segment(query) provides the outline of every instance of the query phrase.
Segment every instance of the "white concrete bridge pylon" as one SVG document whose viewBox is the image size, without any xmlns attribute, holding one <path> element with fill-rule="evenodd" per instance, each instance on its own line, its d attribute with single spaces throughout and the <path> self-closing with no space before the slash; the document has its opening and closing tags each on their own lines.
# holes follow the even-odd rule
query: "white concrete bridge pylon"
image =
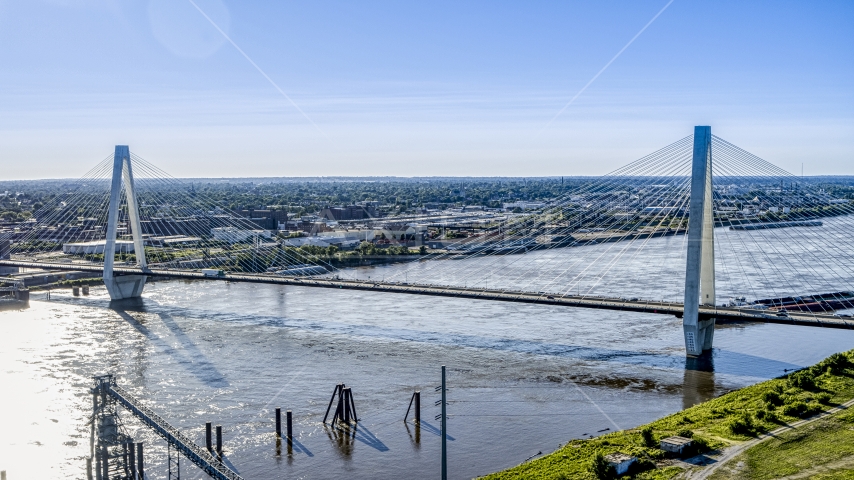
<svg viewBox="0 0 854 480">
<path fill-rule="evenodd" d="M 138 297 L 142 294 L 146 279 L 146 275 L 114 275 L 114 267 L 121 195 L 123 182 L 127 203 L 129 226 L 132 232 L 134 251 L 137 261 L 137 265 L 145 271 L 147 265 L 142 235 L 130 155 L 128 146 L 116 145 L 115 151 L 107 226 L 106 241 L 104 253 L 104 261 L 103 280 L 112 300 L 119 300 Z"/>
<path fill-rule="evenodd" d="M 715 305 L 714 232 L 711 135 L 711 126 L 695 126 L 691 186 L 689 206 L 688 241 L 685 288 L 683 323 L 686 351 L 689 356 L 697 356 L 712 348 L 715 324 L 715 318 L 699 318 L 699 305 Z"/>
</svg>

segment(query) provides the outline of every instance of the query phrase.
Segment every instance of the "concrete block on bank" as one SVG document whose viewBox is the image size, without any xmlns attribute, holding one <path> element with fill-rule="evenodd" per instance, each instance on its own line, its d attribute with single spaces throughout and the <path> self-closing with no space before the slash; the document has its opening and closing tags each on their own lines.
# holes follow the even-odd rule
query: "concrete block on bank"
<svg viewBox="0 0 854 480">
<path fill-rule="evenodd" d="M 632 465 L 637 461 L 637 457 L 632 456 L 618 452 L 610 454 L 604 456 L 605 461 L 608 462 L 611 467 L 613 467 L 617 475 L 622 475 L 627 473 Z"/>
<path fill-rule="evenodd" d="M 682 457 L 683 452 L 692 445 L 693 441 L 689 438 L 678 436 L 672 436 L 662 439 L 660 442 L 660 448 L 665 451 Z"/>
</svg>

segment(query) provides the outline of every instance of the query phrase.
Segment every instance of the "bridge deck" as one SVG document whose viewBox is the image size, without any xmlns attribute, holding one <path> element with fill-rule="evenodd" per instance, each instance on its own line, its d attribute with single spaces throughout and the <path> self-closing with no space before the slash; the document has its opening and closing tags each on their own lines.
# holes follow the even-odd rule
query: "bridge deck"
<svg viewBox="0 0 854 480">
<path fill-rule="evenodd" d="M 418 284 L 393 283 L 325 278 L 288 277 L 268 274 L 230 273 L 222 277 L 212 277 L 193 271 L 161 269 L 154 268 L 143 270 L 139 268 L 115 267 L 114 272 L 118 275 L 134 274 L 181 279 L 193 279 L 286 285 L 310 287 L 361 290 L 394 293 L 424 295 L 566 306 L 682 316 L 683 304 L 642 300 L 632 301 L 623 299 L 593 296 L 553 296 L 545 293 Z M 791 312 L 785 317 L 772 312 L 755 309 L 731 307 L 701 306 L 699 310 L 701 317 L 714 318 L 721 323 L 750 321 L 794 325 L 850 329 L 854 328 L 854 322 L 828 314 Z M 14 260 L 1 260 L 0 266 L 12 266 L 53 270 L 67 270 L 97 272 L 103 272 L 102 266 L 87 264 L 28 262 Z"/>
</svg>

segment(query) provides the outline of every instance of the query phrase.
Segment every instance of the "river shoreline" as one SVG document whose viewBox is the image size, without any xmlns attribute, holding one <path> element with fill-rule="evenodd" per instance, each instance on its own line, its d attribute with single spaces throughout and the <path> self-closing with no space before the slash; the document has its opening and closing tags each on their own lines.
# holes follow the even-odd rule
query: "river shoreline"
<svg viewBox="0 0 854 480">
<path fill-rule="evenodd" d="M 549 455 L 482 478 L 486 480 L 534 479 L 562 478 L 566 479 L 609 478 L 606 456 L 615 454 L 633 457 L 630 479 L 666 479 L 688 474 L 692 478 L 705 478 L 720 466 L 720 461 L 729 460 L 743 449 L 757 444 L 759 440 L 772 436 L 771 431 L 781 433 L 824 416 L 826 411 L 835 412 L 843 410 L 854 402 L 854 349 L 847 352 L 832 355 L 813 366 L 798 370 L 777 378 L 739 389 L 636 428 L 607 434 L 595 439 L 572 441 Z M 660 440 L 677 435 L 691 443 L 686 449 L 691 452 L 684 461 L 659 447 Z M 771 472 L 775 471 L 774 465 L 761 465 L 762 469 Z M 805 470 L 813 465 L 800 466 Z"/>
</svg>

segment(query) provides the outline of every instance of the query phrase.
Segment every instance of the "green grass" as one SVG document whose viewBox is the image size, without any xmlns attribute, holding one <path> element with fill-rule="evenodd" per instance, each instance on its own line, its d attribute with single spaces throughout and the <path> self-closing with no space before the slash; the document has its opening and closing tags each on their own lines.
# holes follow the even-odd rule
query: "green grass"
<svg viewBox="0 0 854 480">
<path fill-rule="evenodd" d="M 61 280 L 54 285 L 61 286 L 71 286 L 69 287 L 78 286 L 87 286 L 103 284 L 103 279 L 99 277 L 89 278 L 70 280 Z"/>
<path fill-rule="evenodd" d="M 810 474 L 809 478 L 854 478 L 854 412 L 846 411 L 830 417 L 825 418 L 795 430 L 785 432 L 748 449 L 728 463 L 725 468 L 715 473 L 710 479 L 721 480 L 733 478 L 757 480 L 771 479 L 799 473 L 811 473 L 815 468 L 815 475 Z M 826 466 L 828 471 L 821 471 L 820 466 Z"/>
<path fill-rule="evenodd" d="M 616 432 L 592 439 L 571 441 L 553 453 L 510 469 L 485 476 L 486 480 L 532 479 L 555 480 L 594 479 L 590 466 L 597 452 L 604 454 L 620 452 L 636 456 L 648 470 L 624 478 L 647 479 L 669 479 L 682 470 L 665 464 L 663 451 L 645 446 L 641 430 L 646 427 L 650 428 L 656 442 L 662 438 L 690 431 L 696 441 L 710 449 L 718 449 L 751 439 L 757 434 L 827 409 L 831 405 L 841 403 L 854 397 L 854 350 L 842 354 L 836 354 L 811 367 L 791 374 L 737 390 L 635 429 Z"/>
<path fill-rule="evenodd" d="M 809 476 L 810 480 L 854 480 L 854 470 L 846 469 L 831 472 L 823 473 L 819 473 Z"/>
</svg>

